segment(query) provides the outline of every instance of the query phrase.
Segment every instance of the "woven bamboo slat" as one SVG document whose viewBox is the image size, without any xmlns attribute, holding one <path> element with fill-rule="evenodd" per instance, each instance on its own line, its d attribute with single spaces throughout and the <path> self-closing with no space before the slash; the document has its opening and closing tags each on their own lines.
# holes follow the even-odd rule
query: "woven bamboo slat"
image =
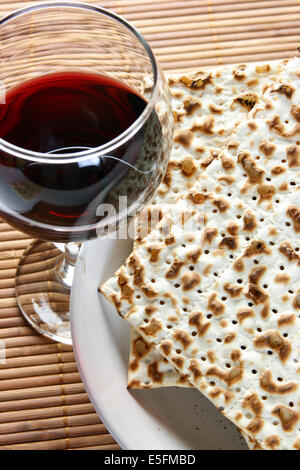
<svg viewBox="0 0 300 470">
<path fill-rule="evenodd" d="M 0 449 L 20 450 L 33 449 L 55 450 L 60 449 L 111 450 L 119 448 L 90 403 L 76 365 L 72 347 L 54 343 L 35 332 L 21 316 L 15 297 L 15 272 L 18 261 L 31 239 L 0 220 L 0 341 L 5 343 L 6 361 L 0 364 Z M 296 0 L 106 0 L 96 1 L 90 0 L 89 3 L 101 5 L 123 16 L 137 27 L 149 42 L 164 70 L 168 73 L 191 70 L 222 64 L 284 58 L 296 54 L 300 43 L 300 1 Z M 45 242 L 43 254 L 32 254 L 29 264 L 23 269 L 24 297 L 38 282 L 43 288 L 43 281 L 39 273 L 41 266 L 51 269 L 59 253 L 49 249 Z M 16 9 L 36 3 L 37 2 L 0 0 L 0 17 Z M 52 299 L 56 309 L 65 309 L 64 291 L 58 291 Z M 87 59 L 92 63 L 97 59 L 90 52 Z M 61 60 L 69 60 L 67 50 Z M 45 261 L 51 254 L 52 260 Z"/>
<path fill-rule="evenodd" d="M 80 415 L 76 415 L 60 417 L 41 419 L 31 420 L 27 422 L 21 421 L 0 424 L 0 433 L 1 435 L 16 433 L 30 431 L 47 431 L 50 429 L 69 427 L 85 426 L 87 425 L 100 424 L 101 422 L 99 417 L 93 412 Z"/>
</svg>

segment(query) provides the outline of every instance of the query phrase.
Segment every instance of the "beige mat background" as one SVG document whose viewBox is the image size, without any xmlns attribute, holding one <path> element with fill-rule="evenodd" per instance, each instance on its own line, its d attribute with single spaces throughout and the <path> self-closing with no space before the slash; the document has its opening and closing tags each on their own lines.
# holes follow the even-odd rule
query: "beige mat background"
<svg viewBox="0 0 300 470">
<path fill-rule="evenodd" d="M 44 339 L 29 326 L 20 314 L 15 300 L 14 279 L 16 266 L 23 250 L 31 242 L 29 238 L 0 221 L 0 340 L 5 342 L 7 359 L 5 364 L 0 364 L 0 449 L 115 449 L 119 448 L 100 420 L 88 398 L 78 372 L 72 348 Z M 300 0 L 112 0 L 89 2 L 111 9 L 133 23 L 147 39 L 165 71 L 169 73 L 223 64 L 283 58 L 296 54 L 300 43 Z M 37 3 L 6 1 L 0 0 L 0 18 L 15 9 Z"/>
</svg>

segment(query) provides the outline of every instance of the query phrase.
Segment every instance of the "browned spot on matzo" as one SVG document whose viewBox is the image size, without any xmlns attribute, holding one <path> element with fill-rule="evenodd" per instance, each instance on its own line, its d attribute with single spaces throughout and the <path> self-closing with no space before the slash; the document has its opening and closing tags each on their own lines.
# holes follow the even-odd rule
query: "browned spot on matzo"
<svg viewBox="0 0 300 470">
<path fill-rule="evenodd" d="M 209 376 L 214 376 L 226 382 L 228 386 L 231 386 L 236 383 L 240 381 L 243 375 L 243 369 L 240 367 L 234 367 L 230 370 L 228 372 L 221 369 L 217 367 L 213 366 L 208 369 L 206 375 Z"/>
<path fill-rule="evenodd" d="M 212 293 L 209 297 L 207 305 L 208 310 L 212 311 L 213 312 L 215 316 L 218 316 L 224 313 L 225 308 L 222 302 L 217 299 L 217 295 L 216 293 Z"/>
<path fill-rule="evenodd" d="M 257 167 L 255 162 L 251 157 L 249 153 L 249 152 L 244 151 L 239 153 L 238 158 L 238 162 L 241 164 L 245 171 L 248 177 L 249 182 L 255 184 L 260 183 L 263 177 L 264 171 L 263 169 Z"/>
<path fill-rule="evenodd" d="M 224 285 L 224 290 L 233 298 L 238 297 L 241 293 L 243 289 L 242 287 L 236 284 L 231 284 L 228 282 L 227 281 Z"/>
<path fill-rule="evenodd" d="M 198 99 L 192 96 L 189 96 L 183 100 L 183 106 L 188 116 L 192 115 L 195 111 L 201 107 L 201 101 Z"/>
<path fill-rule="evenodd" d="M 296 315 L 293 313 L 289 313 L 291 314 L 282 314 L 278 319 L 278 323 L 277 321 L 278 327 L 286 326 L 284 325 L 290 325 L 294 324 L 296 320 Z"/>
<path fill-rule="evenodd" d="M 188 88 L 196 90 L 205 89 L 206 86 L 212 81 L 211 74 L 206 72 L 200 72 L 190 76 L 183 76 L 179 79 L 182 84 L 183 84 Z"/>
<path fill-rule="evenodd" d="M 247 210 L 244 214 L 243 219 L 244 223 L 243 230 L 251 232 L 254 231 L 257 226 L 257 222 L 255 216 L 251 210 Z"/>
<path fill-rule="evenodd" d="M 260 144 L 259 149 L 263 152 L 265 156 L 270 157 L 272 156 L 276 149 L 276 145 L 270 142 L 265 141 Z"/>
<path fill-rule="evenodd" d="M 247 425 L 246 429 L 250 432 L 254 434 L 257 434 L 262 428 L 264 424 L 264 420 L 261 418 L 255 418 L 250 421 L 251 422 Z"/>
<path fill-rule="evenodd" d="M 272 410 L 272 414 L 280 419 L 281 423 L 283 429 L 288 432 L 292 431 L 299 420 L 299 412 L 298 412 L 287 407 L 283 405 L 278 405 Z"/>
<path fill-rule="evenodd" d="M 180 270 L 185 263 L 182 261 L 176 258 L 175 258 L 172 264 L 168 270 L 167 271 L 165 277 L 168 279 L 174 279 L 178 277 Z"/>
<path fill-rule="evenodd" d="M 147 286 L 145 285 L 141 287 L 141 291 L 143 292 L 145 296 L 152 299 L 152 298 L 156 298 L 158 296 L 158 292 L 153 288 L 151 286 Z"/>
<path fill-rule="evenodd" d="M 191 337 L 190 336 L 186 331 L 181 329 L 178 329 L 174 331 L 173 335 L 174 339 L 180 343 L 183 347 L 185 349 L 193 342 Z"/>
<path fill-rule="evenodd" d="M 159 372 L 158 365 L 157 361 L 148 365 L 148 373 L 149 377 L 154 381 L 152 382 L 161 383 L 163 380 L 163 374 Z"/>
<path fill-rule="evenodd" d="M 186 256 L 188 260 L 193 261 L 191 262 L 196 263 L 198 260 L 202 253 L 202 252 L 201 248 L 195 248 L 195 249 L 189 252 L 188 252 Z"/>
<path fill-rule="evenodd" d="M 214 238 L 217 236 L 218 232 L 217 228 L 205 228 L 204 231 L 204 243 L 206 243 L 211 244 Z"/>
<path fill-rule="evenodd" d="M 291 108 L 291 113 L 293 117 L 294 117 L 296 121 L 300 122 L 300 106 L 295 104 L 293 104 Z"/>
<path fill-rule="evenodd" d="M 196 170 L 196 166 L 192 157 L 188 156 L 181 161 L 180 165 L 182 174 L 187 177 L 192 177 Z"/>
<path fill-rule="evenodd" d="M 251 410 L 257 417 L 261 416 L 263 409 L 263 403 L 258 396 L 257 393 L 253 392 L 254 393 L 251 393 L 245 397 L 242 404 L 243 408 L 246 408 Z"/>
<path fill-rule="evenodd" d="M 234 101 L 239 103 L 241 105 L 249 110 L 250 110 L 254 107 L 256 103 L 258 98 L 257 94 L 253 93 L 248 93 L 236 98 Z"/>
<path fill-rule="evenodd" d="M 142 337 L 138 337 L 137 339 L 133 341 L 132 346 L 132 351 L 133 355 L 139 357 L 143 357 L 149 351 L 150 347 L 145 341 Z"/>
<path fill-rule="evenodd" d="M 180 357 L 172 357 L 171 360 L 177 367 L 177 368 L 181 369 L 184 365 L 184 360 L 182 356 L 178 356 Z"/>
<path fill-rule="evenodd" d="M 197 359 L 192 359 L 190 363 L 189 369 L 193 376 L 196 381 L 200 378 L 201 378 L 203 374 L 202 374 L 201 370 L 200 363 Z"/>
<path fill-rule="evenodd" d="M 250 245 L 246 249 L 244 252 L 244 256 L 246 257 L 250 257 L 262 254 L 270 254 L 271 252 L 264 241 L 260 240 L 253 240 Z"/>
<path fill-rule="evenodd" d="M 293 300 L 293 307 L 296 309 L 300 309 L 300 291 L 298 291 L 294 297 Z"/>
<path fill-rule="evenodd" d="M 118 278 L 118 284 L 121 290 L 121 294 L 124 299 L 128 300 L 129 303 L 132 303 L 133 299 L 134 292 L 133 288 L 129 285 L 129 281 L 127 277 L 127 276 L 124 275 L 124 273 L 120 272 Z"/>
<path fill-rule="evenodd" d="M 188 147 L 190 146 L 193 140 L 194 134 L 188 129 L 182 129 L 184 130 L 180 130 L 176 131 L 174 138 L 174 142 L 181 144 L 182 146 L 187 148 Z"/>
<path fill-rule="evenodd" d="M 276 187 L 270 184 L 260 184 L 258 188 L 258 193 L 260 197 L 260 201 L 272 199 L 272 198 L 276 193 Z"/>
<path fill-rule="evenodd" d="M 254 285 L 250 285 L 246 293 L 245 292 L 246 297 L 257 305 L 257 304 L 264 303 L 268 300 L 269 296 L 261 287 Z"/>
<path fill-rule="evenodd" d="M 235 332 L 230 332 L 226 334 L 224 338 L 224 344 L 228 344 L 234 341 L 237 335 Z"/>
<path fill-rule="evenodd" d="M 227 211 L 229 207 L 229 203 L 225 200 L 226 199 L 221 197 L 219 198 L 212 198 L 212 202 L 215 207 L 222 213 L 226 212 Z"/>
<path fill-rule="evenodd" d="M 147 250 L 150 255 L 150 262 L 155 263 L 159 261 L 159 255 L 161 251 L 161 247 L 157 246 L 150 246 L 146 248 L 148 249 Z"/>
<path fill-rule="evenodd" d="M 194 289 L 196 285 L 198 285 L 201 281 L 201 277 L 197 272 L 194 272 L 190 273 L 184 273 L 182 277 L 181 278 L 182 283 L 182 287 L 184 291 L 189 291 Z"/>
<path fill-rule="evenodd" d="M 300 145 L 291 145 L 289 146 L 288 146 L 286 151 L 288 162 L 289 167 L 291 168 L 295 168 L 300 167 Z"/>
<path fill-rule="evenodd" d="M 241 258 L 238 258 L 233 264 L 233 268 L 238 272 L 242 272 L 245 268 L 243 261 Z"/>
<path fill-rule="evenodd" d="M 197 132 L 202 132 L 202 133 L 210 135 L 214 133 L 214 126 L 215 120 L 213 116 L 211 115 L 207 115 L 209 116 L 205 116 L 201 123 L 194 124 L 191 129 L 191 131 L 192 133 Z"/>
<path fill-rule="evenodd" d="M 219 244 L 219 247 L 222 248 L 226 248 L 230 250 L 236 250 L 238 247 L 238 237 L 234 236 L 226 236 L 225 235 Z"/>
<path fill-rule="evenodd" d="M 280 441 L 279 437 L 275 435 L 271 435 L 266 438 L 264 442 L 265 442 L 266 447 L 272 450 L 274 450 L 280 446 Z"/>
<path fill-rule="evenodd" d="M 146 315 L 151 316 L 154 312 L 158 310 L 158 308 L 157 307 L 152 305 L 147 305 L 149 306 L 145 306 L 144 312 L 145 310 Z"/>
<path fill-rule="evenodd" d="M 169 356 L 172 350 L 172 346 L 173 346 L 171 341 L 169 340 L 164 340 L 163 342 L 162 340 L 160 347 L 163 353 L 167 356 Z"/>
<path fill-rule="evenodd" d="M 279 93 L 284 95 L 289 99 L 290 99 L 295 91 L 295 89 L 289 85 L 287 84 L 282 84 L 282 85 L 278 87 L 278 88 L 271 91 L 271 93 Z"/>
<path fill-rule="evenodd" d="M 267 347 L 276 351 L 278 354 L 282 362 L 285 362 L 289 356 L 291 352 L 291 346 L 289 342 L 276 330 L 269 330 L 262 334 L 257 336 L 254 340 L 254 345 L 259 348 L 263 348 Z"/>
<path fill-rule="evenodd" d="M 157 332 L 158 332 L 162 329 L 162 325 L 160 321 L 157 319 L 153 317 L 152 319 L 151 317 L 150 323 L 145 327 L 140 327 L 140 328 L 146 335 L 151 336 L 156 336 Z"/>
<path fill-rule="evenodd" d="M 215 104 L 211 103 L 209 106 L 209 111 L 214 114 L 222 114 L 223 112 L 222 108 L 221 107 L 217 107 Z"/>
<path fill-rule="evenodd" d="M 237 318 L 239 322 L 240 323 L 242 324 L 245 319 L 253 317 L 255 316 L 254 310 L 249 307 L 244 307 L 246 308 L 241 308 L 237 313 Z"/>
<path fill-rule="evenodd" d="M 202 312 L 193 312 L 189 317 L 189 325 L 195 327 L 196 327 L 198 334 L 200 337 L 206 334 L 207 330 L 211 326 L 211 322 L 207 321 L 204 316 Z"/>
<path fill-rule="evenodd" d="M 263 276 L 267 269 L 265 266 L 256 266 L 251 269 L 251 270 L 248 277 L 250 283 L 255 285 L 258 284 L 262 276 Z"/>
<path fill-rule="evenodd" d="M 290 206 L 287 211 L 287 216 L 291 218 L 293 222 L 295 232 L 298 233 L 300 233 L 300 209 L 296 206 Z"/>
<path fill-rule="evenodd" d="M 211 398 L 215 398 L 222 394 L 224 395 L 225 403 L 229 403 L 234 397 L 234 393 L 231 392 L 224 389 L 220 387 L 214 387 L 210 392 L 209 394 Z"/>
<path fill-rule="evenodd" d="M 295 382 L 291 382 L 279 384 L 274 381 L 272 375 L 272 371 L 268 370 L 264 372 L 260 378 L 260 384 L 261 388 L 271 394 L 275 394 L 282 395 L 289 394 L 297 390 L 299 385 Z"/>
<path fill-rule="evenodd" d="M 277 274 L 275 277 L 274 282 L 277 283 L 283 283 L 288 284 L 288 283 L 290 280 L 290 276 L 286 273 L 282 274 Z"/>
</svg>

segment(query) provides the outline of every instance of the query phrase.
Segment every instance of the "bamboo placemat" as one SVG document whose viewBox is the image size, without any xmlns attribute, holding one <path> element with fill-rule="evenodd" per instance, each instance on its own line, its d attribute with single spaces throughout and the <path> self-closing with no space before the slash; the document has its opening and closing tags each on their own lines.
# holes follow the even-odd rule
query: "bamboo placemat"
<svg viewBox="0 0 300 470">
<path fill-rule="evenodd" d="M 0 449 L 119 449 L 117 444 L 101 422 L 88 398 L 78 372 L 72 348 L 68 346 L 57 344 L 40 336 L 28 325 L 19 312 L 15 299 L 14 278 L 19 257 L 30 242 L 29 238 L 0 221 L 0 341 L 4 341 L 6 349 L 6 364 L 0 364 Z M 285 58 L 295 54 L 300 44 L 300 0 L 105 0 L 91 3 L 99 4 L 116 12 L 135 24 L 149 42 L 165 71 L 170 73 L 229 63 Z M 13 10 L 36 2 L 17 2 L 0 0 L 0 17 Z"/>
</svg>

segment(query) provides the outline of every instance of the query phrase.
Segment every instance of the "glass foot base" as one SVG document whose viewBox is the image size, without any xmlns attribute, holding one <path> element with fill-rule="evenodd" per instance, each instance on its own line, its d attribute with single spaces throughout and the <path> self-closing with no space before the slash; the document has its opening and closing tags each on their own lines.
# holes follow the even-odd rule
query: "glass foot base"
<svg viewBox="0 0 300 470">
<path fill-rule="evenodd" d="M 64 270 L 65 262 L 65 254 L 60 251 L 54 243 L 37 240 L 32 243 L 25 251 L 18 265 L 16 276 L 16 294 L 18 305 L 27 321 L 40 333 L 56 341 L 68 344 L 72 344 L 70 328 L 70 289 L 72 274 L 72 270 L 68 264 L 68 283 L 65 282 Z"/>
</svg>

